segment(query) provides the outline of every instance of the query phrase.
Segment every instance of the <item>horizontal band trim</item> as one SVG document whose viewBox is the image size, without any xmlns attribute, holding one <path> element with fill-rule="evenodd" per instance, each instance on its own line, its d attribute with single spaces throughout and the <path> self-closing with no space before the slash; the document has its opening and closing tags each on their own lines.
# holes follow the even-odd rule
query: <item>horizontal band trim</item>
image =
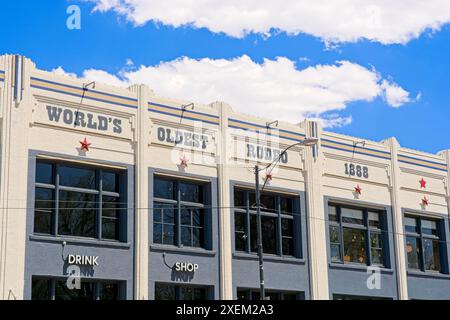
<svg viewBox="0 0 450 320">
<path fill-rule="evenodd" d="M 149 107 L 148 110 L 163 114 L 174 116 L 181 118 L 189 119 L 195 121 L 200 121 L 216 125 L 219 125 L 219 118 L 218 116 L 194 111 L 186 110 L 183 111 L 182 109 L 174 107 L 156 103 L 148 102 Z"/>
<path fill-rule="evenodd" d="M 206 120 L 202 120 L 197 118 L 189 117 L 191 116 L 183 115 L 183 116 L 168 112 L 154 109 L 149 108 L 148 111 L 160 114 L 177 117 L 177 118 L 181 118 L 194 121 L 199 121 L 210 124 L 215 125 L 219 125 L 217 124 L 219 123 Z"/>
<path fill-rule="evenodd" d="M 43 90 L 75 96 L 93 100 L 137 109 L 137 99 L 129 98 L 101 92 L 93 90 L 85 90 L 82 88 L 58 83 L 46 80 L 31 77 L 31 87 Z"/>
<path fill-rule="evenodd" d="M 360 147 L 347 144 L 340 142 L 335 141 L 326 139 L 322 139 L 322 146 L 325 147 L 334 149 L 344 151 L 361 154 L 363 155 L 372 156 L 384 159 L 390 160 L 392 155 L 388 152 L 373 149 L 369 148 Z"/>
<path fill-rule="evenodd" d="M 447 165 L 443 163 L 439 163 L 420 159 L 401 155 L 398 156 L 399 162 L 400 162 L 408 164 L 420 166 L 424 167 L 443 171 L 447 171 Z"/>
</svg>

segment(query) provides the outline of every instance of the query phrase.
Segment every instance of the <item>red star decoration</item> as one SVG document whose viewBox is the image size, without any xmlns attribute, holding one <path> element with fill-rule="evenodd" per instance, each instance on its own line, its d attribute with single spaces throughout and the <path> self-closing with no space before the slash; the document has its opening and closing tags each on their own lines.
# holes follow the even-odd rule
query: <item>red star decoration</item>
<svg viewBox="0 0 450 320">
<path fill-rule="evenodd" d="M 185 157 L 187 156 L 182 156 L 184 157 L 180 158 L 181 163 L 180 164 L 181 166 L 185 168 L 189 166 L 188 165 L 189 160 Z"/>
<path fill-rule="evenodd" d="M 426 188 L 426 183 L 427 183 L 423 178 L 419 181 L 420 185 L 420 188 Z"/>
<path fill-rule="evenodd" d="M 425 195 L 424 198 L 422 200 L 422 205 L 427 206 L 429 205 L 429 199 L 425 198 L 427 197 Z"/>
<path fill-rule="evenodd" d="M 84 140 L 83 141 L 79 141 L 79 142 L 81 145 L 81 151 L 89 151 L 89 146 L 92 144 L 88 142 L 86 137 L 85 139 L 84 137 Z"/>
<path fill-rule="evenodd" d="M 267 172 L 266 175 L 266 179 L 272 181 L 273 178 L 273 174 L 271 172 Z"/>
<path fill-rule="evenodd" d="M 362 192 L 362 189 L 359 184 L 353 189 L 355 189 L 355 193 L 360 194 L 361 196 Z"/>
</svg>

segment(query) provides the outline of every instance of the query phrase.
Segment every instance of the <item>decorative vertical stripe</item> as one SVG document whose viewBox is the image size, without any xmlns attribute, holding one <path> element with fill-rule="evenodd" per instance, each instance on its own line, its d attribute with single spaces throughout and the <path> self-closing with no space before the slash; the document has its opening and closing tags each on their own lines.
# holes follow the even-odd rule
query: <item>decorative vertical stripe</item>
<svg viewBox="0 0 450 320">
<path fill-rule="evenodd" d="M 5 80 L 5 72 L 1 70 L 0 71 L 0 82 L 4 82 Z"/>
<path fill-rule="evenodd" d="M 311 121 L 311 137 L 314 138 L 318 138 L 317 126 L 317 122 L 313 121 L 312 123 Z M 316 144 L 312 147 L 313 153 L 313 157 L 316 159 L 319 153 L 319 148 L 318 144 Z"/>
<path fill-rule="evenodd" d="M 20 56 L 16 55 L 14 60 L 13 69 L 14 79 L 13 83 L 14 93 L 14 100 L 17 101 L 18 101 L 18 79 L 19 57 Z"/>
</svg>

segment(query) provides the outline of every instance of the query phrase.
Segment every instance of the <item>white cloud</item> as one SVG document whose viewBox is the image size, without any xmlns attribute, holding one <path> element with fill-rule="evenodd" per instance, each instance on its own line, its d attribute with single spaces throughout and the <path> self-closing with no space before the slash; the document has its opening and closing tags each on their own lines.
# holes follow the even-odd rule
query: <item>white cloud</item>
<svg viewBox="0 0 450 320">
<path fill-rule="evenodd" d="M 410 102 L 411 100 L 409 96 L 409 93 L 395 83 L 388 82 L 387 80 L 383 80 L 381 84 L 381 88 L 382 88 L 384 92 L 384 96 L 388 104 L 392 106 L 393 107 L 399 107 L 404 104 Z"/>
<path fill-rule="evenodd" d="M 76 77 L 75 78 L 78 76 L 74 73 L 72 73 L 66 72 L 60 65 L 59 67 L 52 70 L 50 71 L 56 74 L 61 75 L 72 77 Z"/>
<path fill-rule="evenodd" d="M 348 103 L 358 101 L 372 101 L 378 97 L 384 98 L 389 105 L 397 107 L 409 101 L 409 93 L 396 84 L 383 79 L 377 71 L 346 61 L 339 61 L 331 65 L 318 65 L 299 70 L 295 67 L 295 62 L 283 57 L 272 60 L 265 59 L 260 65 L 245 55 L 231 60 L 220 59 L 216 60 L 207 58 L 196 60 L 185 57 L 155 66 L 141 66 L 133 70 L 123 70 L 117 76 L 101 70 L 89 69 L 82 74 L 84 78 L 117 86 L 127 86 L 134 83 L 147 84 L 157 95 L 204 103 L 215 101 L 227 101 L 236 111 L 267 118 L 293 122 L 297 122 L 307 117 L 321 118 L 326 126 L 342 126 L 351 123 L 351 117 L 343 118 L 333 113 L 345 109 Z"/>
<path fill-rule="evenodd" d="M 224 33 L 230 36 L 240 38 L 251 32 L 267 35 L 274 29 L 292 34 L 305 33 L 322 39 L 328 43 L 354 42 L 363 38 L 385 44 L 406 43 L 428 30 L 437 31 L 445 24 L 450 23 L 450 0 L 410 0 L 406 1 L 378 0 L 251 0 L 95 0 L 84 0 L 96 3 L 95 10 L 103 12 L 113 10 L 139 27 L 150 21 L 176 27 L 187 26 L 198 28 L 206 28 L 215 33 Z"/>
</svg>

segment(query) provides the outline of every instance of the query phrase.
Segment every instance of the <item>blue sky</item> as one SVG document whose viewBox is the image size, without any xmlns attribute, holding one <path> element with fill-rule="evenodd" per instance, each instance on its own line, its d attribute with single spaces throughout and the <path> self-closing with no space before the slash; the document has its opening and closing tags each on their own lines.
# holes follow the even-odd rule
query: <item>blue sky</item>
<svg viewBox="0 0 450 320">
<path fill-rule="evenodd" d="M 444 17 L 440 17 L 440 26 L 433 31 L 419 32 L 418 37 L 396 41 L 382 36 L 373 37 L 362 34 L 360 38 L 348 40 L 346 31 L 338 35 L 343 37 L 327 47 L 325 37 L 311 31 L 289 35 L 284 32 L 272 31 L 269 37 L 256 33 L 240 36 L 233 35 L 228 26 L 220 26 L 226 31 L 218 32 L 207 26 L 203 28 L 172 26 L 170 22 L 156 24 L 151 21 L 139 26 L 135 25 L 129 15 L 122 15 L 113 10 L 92 12 L 96 1 L 17 1 L 4 1 L 0 16 L 3 26 L 1 31 L 0 53 L 19 53 L 31 58 L 40 69 L 51 70 L 61 67 L 67 72 L 83 76 L 99 77 L 98 70 L 123 82 L 148 78 L 149 84 L 158 93 L 169 95 L 171 91 L 170 82 L 163 80 L 173 78 L 174 74 L 158 67 L 163 61 L 170 64 L 182 57 L 189 59 L 176 65 L 175 70 L 183 70 L 197 74 L 207 62 L 222 59 L 228 63 L 226 67 L 258 74 L 256 81 L 260 81 L 263 89 L 273 84 L 276 89 L 289 87 L 289 93 L 297 87 L 303 89 L 284 101 L 262 101 L 267 109 L 261 116 L 270 116 L 270 108 L 280 102 L 289 105 L 289 114 L 297 112 L 295 100 L 299 99 L 299 117 L 312 113 L 321 118 L 334 117 L 352 120 L 341 126 L 334 126 L 328 130 L 378 141 L 395 135 L 402 146 L 434 153 L 450 147 L 450 61 L 450 27 Z M 381 90 L 383 80 L 392 87 L 401 87 L 409 96 L 397 103 L 390 103 L 383 93 L 363 92 L 349 92 L 358 82 L 359 73 L 370 83 L 368 76 L 378 75 L 379 79 L 372 81 L 375 85 L 374 90 Z M 285 65 L 286 76 L 278 75 L 268 68 L 261 71 L 256 67 L 263 66 L 265 59 L 275 62 L 279 56 L 294 64 L 295 70 Z M 81 7 L 81 30 L 69 30 L 66 26 L 67 15 L 66 10 L 72 3 Z M 331 100 L 317 101 L 312 98 L 302 98 L 311 87 L 321 87 L 321 81 L 325 82 L 324 96 L 331 92 Z M 179 88 L 173 88 L 175 94 L 186 100 L 201 100 L 200 87 L 195 87 L 185 91 Z M 223 95 L 238 103 L 253 105 L 253 96 L 236 95 L 231 89 Z M 346 75 L 346 71 L 355 76 L 344 88 L 335 89 Z M 218 89 L 228 85 L 224 79 L 230 72 L 220 73 Z M 338 61 L 347 61 L 350 69 L 340 70 Z M 309 67 L 315 82 L 304 78 L 311 74 L 299 72 Z M 213 78 L 203 76 L 195 79 L 199 81 L 214 82 Z M 264 100 L 277 99 L 277 96 L 265 95 Z M 433 11 L 426 18 L 433 22 Z M 293 76 L 298 82 L 287 84 Z M 205 98 L 204 103 L 212 102 L 209 96 Z M 205 63 L 195 62 L 209 57 Z M 250 61 L 239 59 L 247 55 Z M 343 71 L 337 76 L 333 75 L 338 70 Z M 314 30 L 323 31 L 318 27 L 310 27 Z M 328 108 L 327 101 L 335 105 Z M 330 66 L 324 71 L 320 66 Z M 126 64 L 127 60 L 131 60 L 133 64 Z M 188 92 L 194 92 L 192 98 Z M 277 113 L 273 112 L 275 120 Z"/>
</svg>

